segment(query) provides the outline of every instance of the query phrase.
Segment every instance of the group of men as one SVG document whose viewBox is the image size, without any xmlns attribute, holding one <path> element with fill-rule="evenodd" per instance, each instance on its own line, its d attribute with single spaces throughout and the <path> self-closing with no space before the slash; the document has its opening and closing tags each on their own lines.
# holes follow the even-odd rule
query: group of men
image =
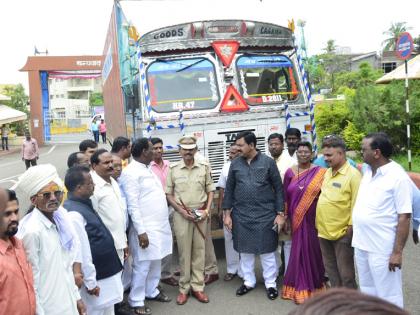
<svg viewBox="0 0 420 315">
<path fill-rule="evenodd" d="M 316 210 L 316 225 L 326 274 L 332 287 L 341 287 L 356 288 L 355 264 L 357 268 L 360 291 L 382 298 L 403 308 L 403 296 L 401 271 L 403 250 L 409 232 L 411 213 L 416 227 L 420 218 L 420 192 L 403 168 L 391 159 L 393 148 L 388 136 L 383 133 L 373 133 L 364 138 L 362 144 L 362 154 L 364 163 L 360 171 L 346 157 L 346 147 L 343 139 L 335 135 L 324 137 L 322 144 L 323 156 L 313 162 L 322 166 L 327 164 L 328 169 L 324 176 Z M 250 132 L 239 134 L 235 144 L 241 155 L 222 171 L 220 183 L 224 193 L 222 207 L 224 211 L 224 223 L 227 230 L 233 232 L 233 247 L 239 254 L 239 266 L 236 270 L 243 275 L 244 283 L 237 291 L 237 295 L 246 294 L 255 287 L 255 277 L 253 273 L 254 255 L 260 255 L 267 294 L 270 299 L 276 298 L 278 294 L 275 283 L 276 268 L 275 249 L 277 245 L 277 234 L 272 231 L 272 224 L 282 226 L 287 216 L 284 212 L 282 198 L 283 192 L 280 179 L 288 168 L 296 163 L 295 151 L 300 140 L 300 131 L 293 128 L 286 130 L 287 150 L 283 148 L 283 135 L 273 134 L 268 137 L 268 147 L 274 162 L 256 150 L 256 136 Z M 284 265 L 286 269 L 290 252 L 290 237 L 280 236 L 283 242 Z M 228 269 L 238 261 L 238 257 L 227 253 L 233 248 L 226 243 L 226 256 Z M 418 242 L 417 229 L 413 234 L 413 240 Z M 226 242 L 231 239 L 227 232 Z M 236 151 L 231 148 L 231 154 Z"/>
<path fill-rule="evenodd" d="M 20 177 L 15 189 L 19 197 L 32 201 L 31 211 L 24 216 L 18 229 L 19 203 L 13 190 L 0 192 L 0 257 L 0 280 L 3 284 L 0 293 L 14 298 L 0 299 L 0 309 L 7 310 L 6 314 L 26 315 L 33 314 L 113 314 L 122 300 L 124 290 L 130 288 L 128 301 L 135 314 L 151 314 L 151 308 L 145 304 L 145 300 L 172 301 L 159 286 L 159 281 L 180 287 L 176 302 L 179 306 L 187 303 L 190 294 L 202 303 L 209 303 L 209 298 L 204 291 L 204 286 L 218 279 L 217 263 L 211 238 L 210 214 L 215 189 L 209 163 L 198 155 L 197 138 L 185 135 L 179 141 L 180 162 L 170 163 L 162 159 L 163 143 L 159 138 L 130 140 L 124 137 L 116 137 L 111 152 L 99 148 L 95 141 L 85 140 L 79 146 L 79 151 L 69 155 L 68 168 L 63 184 L 54 166 L 47 164 L 31 167 Z M 336 136 L 324 139 L 323 147 L 324 159 L 329 166 L 319 199 L 317 224 L 324 263 L 332 285 L 356 288 L 353 257 L 353 246 L 361 291 L 387 299 L 398 305 L 403 306 L 401 275 L 402 253 L 408 233 L 410 217 L 415 189 L 403 169 L 389 158 L 393 149 L 386 135 L 380 133 L 367 136 L 363 141 L 362 150 L 365 165 L 363 178 L 346 162 L 344 142 Z M 218 184 L 220 197 L 218 207 L 223 213 L 227 267 L 226 282 L 238 275 L 244 282 L 236 291 L 237 296 L 244 296 L 256 286 L 255 257 L 260 256 L 267 296 L 271 301 L 278 296 L 276 279 L 279 274 L 279 252 L 286 269 L 290 250 L 290 234 L 279 239 L 278 231 L 283 230 L 287 220 L 283 199 L 282 178 L 287 169 L 296 163 L 295 151 L 301 136 L 298 129 L 290 128 L 285 133 L 286 150 L 282 134 L 273 134 L 267 139 L 271 158 L 257 150 L 257 139 L 252 132 L 241 132 L 229 152 L 229 162 L 224 166 Z M 174 233 L 178 250 L 180 279 L 176 280 L 172 272 Z M 18 298 L 11 292 L 20 292 Z"/>
</svg>

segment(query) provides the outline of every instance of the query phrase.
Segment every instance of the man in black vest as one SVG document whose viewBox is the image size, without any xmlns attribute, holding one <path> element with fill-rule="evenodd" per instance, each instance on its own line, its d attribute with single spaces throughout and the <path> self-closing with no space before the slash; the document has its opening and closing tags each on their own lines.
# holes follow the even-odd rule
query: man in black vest
<svg viewBox="0 0 420 315">
<path fill-rule="evenodd" d="M 112 235 L 93 208 L 90 198 L 94 190 L 94 184 L 91 177 L 89 168 L 85 166 L 73 166 L 67 172 L 65 178 L 65 185 L 68 190 L 68 198 L 63 205 L 68 211 L 77 233 L 80 237 L 82 260 L 82 269 L 84 276 L 84 286 L 81 290 L 81 295 L 86 305 L 88 314 L 97 315 L 103 315 L 113 312 L 114 308 L 114 304 L 121 302 L 123 297 L 123 290 L 121 278 L 122 265 L 114 245 L 114 241 Z"/>
</svg>

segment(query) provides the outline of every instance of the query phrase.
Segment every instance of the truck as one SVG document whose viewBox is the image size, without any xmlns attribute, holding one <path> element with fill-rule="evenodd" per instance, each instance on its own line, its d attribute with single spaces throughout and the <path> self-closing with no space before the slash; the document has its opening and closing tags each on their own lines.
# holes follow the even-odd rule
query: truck
<svg viewBox="0 0 420 315">
<path fill-rule="evenodd" d="M 226 19 L 194 21 L 155 29 L 140 36 L 134 26 L 126 26 L 127 56 L 134 56 L 134 61 L 128 59 L 119 66 L 133 65 L 125 82 L 122 75 L 119 88 L 123 95 L 126 127 L 125 134 L 131 137 L 158 137 L 163 140 L 165 149 L 164 158 L 173 162 L 180 159 L 177 143 L 179 138 L 185 134 L 197 137 L 198 150 L 210 162 L 213 180 L 217 182 L 222 168 L 227 159 L 229 147 L 240 131 L 251 131 L 256 134 L 258 150 L 268 154 L 267 137 L 272 133 L 284 133 L 287 126 L 298 128 L 307 139 L 311 140 L 310 98 L 305 87 L 302 70 L 299 66 L 292 25 L 288 27 L 259 21 Z M 107 106 L 107 94 L 104 90 L 105 108 L 108 124 L 118 124 L 118 115 L 109 114 Z M 221 235 L 221 223 L 216 208 L 212 214 L 214 218 L 212 228 L 220 231 L 215 235 Z"/>
</svg>

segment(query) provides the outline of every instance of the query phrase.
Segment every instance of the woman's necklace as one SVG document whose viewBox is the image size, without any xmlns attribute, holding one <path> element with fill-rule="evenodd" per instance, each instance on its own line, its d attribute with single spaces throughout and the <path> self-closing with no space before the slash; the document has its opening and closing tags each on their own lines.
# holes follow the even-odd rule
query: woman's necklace
<svg viewBox="0 0 420 315">
<path fill-rule="evenodd" d="M 307 178 L 309 177 L 305 177 L 305 179 L 303 185 L 300 185 L 300 169 L 298 165 L 298 186 L 300 190 L 303 190 L 306 184 Z M 310 168 L 309 166 L 308 170 Z M 305 168 L 304 170 L 306 170 Z"/>
</svg>

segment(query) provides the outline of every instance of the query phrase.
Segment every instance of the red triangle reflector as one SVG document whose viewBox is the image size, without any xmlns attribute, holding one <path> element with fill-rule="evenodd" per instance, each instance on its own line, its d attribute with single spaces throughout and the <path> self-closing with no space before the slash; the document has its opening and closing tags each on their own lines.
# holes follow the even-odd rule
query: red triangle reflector
<svg viewBox="0 0 420 315">
<path fill-rule="evenodd" d="M 220 109 L 221 112 L 238 112 L 247 111 L 249 108 L 245 101 L 233 85 L 230 85 L 227 90 L 221 104 Z"/>
<path fill-rule="evenodd" d="M 212 41 L 212 46 L 216 53 L 222 61 L 225 67 L 229 67 L 239 47 L 239 42 L 235 41 L 214 41 L 213 43 Z"/>
</svg>

